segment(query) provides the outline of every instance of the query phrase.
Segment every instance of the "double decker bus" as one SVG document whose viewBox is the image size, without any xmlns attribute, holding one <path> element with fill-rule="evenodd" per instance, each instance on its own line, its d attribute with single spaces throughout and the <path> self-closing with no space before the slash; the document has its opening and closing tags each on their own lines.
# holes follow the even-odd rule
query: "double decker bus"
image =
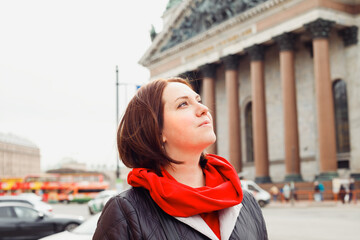
<svg viewBox="0 0 360 240">
<path fill-rule="evenodd" d="M 105 182 L 102 174 L 94 173 L 78 173 L 74 174 L 67 174 L 61 175 L 60 180 L 62 187 L 58 199 L 61 202 L 69 203 L 70 202 L 77 202 L 81 203 L 86 202 L 96 197 L 98 193 L 105 190 L 109 188 L 109 183 Z"/>
<path fill-rule="evenodd" d="M 0 178 L 0 196 L 5 195 L 16 195 L 22 191 L 23 180 L 24 179 L 15 177 L 16 178 Z"/>
<path fill-rule="evenodd" d="M 51 174 L 50 173 L 34 175 L 29 175 L 24 178 L 0 178 L 0 195 L 17 195 L 21 193 L 31 192 L 41 196 L 43 201 L 48 202 L 86 202 L 96 197 L 97 194 L 102 191 L 108 189 L 109 185 L 108 183 L 104 181 L 103 175 L 99 173 L 93 173 L 83 172 L 81 173 Z"/>
<path fill-rule="evenodd" d="M 103 175 L 98 173 L 69 173 L 67 174 L 50 174 L 34 175 L 28 176 L 24 179 L 25 184 L 29 183 L 29 187 L 34 193 L 34 190 L 40 190 L 39 192 L 41 193 L 43 201 L 50 202 L 63 202 L 67 203 L 72 202 L 86 202 L 94 198 L 100 192 L 107 189 L 109 186 L 109 184 L 103 180 Z"/>
</svg>

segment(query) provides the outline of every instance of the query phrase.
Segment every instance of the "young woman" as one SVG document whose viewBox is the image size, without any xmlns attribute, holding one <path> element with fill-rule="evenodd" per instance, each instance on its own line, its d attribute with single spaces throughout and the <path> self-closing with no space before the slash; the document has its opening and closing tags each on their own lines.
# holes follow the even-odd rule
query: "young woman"
<svg viewBox="0 0 360 240">
<path fill-rule="evenodd" d="M 213 128 L 211 115 L 208 108 L 202 104 L 200 96 L 192 90 L 191 86 L 186 80 L 179 78 L 172 78 L 153 81 L 142 87 L 130 102 L 120 124 L 118 132 L 118 146 L 120 158 L 126 166 L 133 169 L 128 176 L 128 182 L 132 188 L 109 200 L 104 209 L 98 223 L 93 240 L 108 239 L 151 239 L 155 240 L 168 239 L 185 239 L 189 240 L 204 239 L 238 239 L 259 240 L 268 239 L 266 227 L 261 210 L 252 195 L 242 190 L 239 179 L 235 170 L 227 160 L 218 156 L 204 153 L 204 149 L 215 142 L 216 138 Z"/>
</svg>

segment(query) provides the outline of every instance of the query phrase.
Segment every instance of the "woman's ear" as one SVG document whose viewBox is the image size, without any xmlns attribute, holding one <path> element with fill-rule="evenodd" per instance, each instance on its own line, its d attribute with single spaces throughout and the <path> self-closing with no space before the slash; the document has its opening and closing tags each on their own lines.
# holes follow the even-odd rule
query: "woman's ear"
<svg viewBox="0 0 360 240">
<path fill-rule="evenodd" d="M 164 145 L 166 141 L 166 138 L 163 134 L 162 137 L 162 141 Z"/>
</svg>

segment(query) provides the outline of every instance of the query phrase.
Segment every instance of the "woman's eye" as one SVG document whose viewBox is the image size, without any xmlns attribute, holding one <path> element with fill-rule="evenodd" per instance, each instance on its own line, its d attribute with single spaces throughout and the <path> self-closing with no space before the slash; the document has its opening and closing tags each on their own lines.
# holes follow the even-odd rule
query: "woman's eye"
<svg viewBox="0 0 360 240">
<path fill-rule="evenodd" d="M 181 103 L 178 105 L 178 108 L 188 105 L 188 104 L 186 101 Z"/>
</svg>

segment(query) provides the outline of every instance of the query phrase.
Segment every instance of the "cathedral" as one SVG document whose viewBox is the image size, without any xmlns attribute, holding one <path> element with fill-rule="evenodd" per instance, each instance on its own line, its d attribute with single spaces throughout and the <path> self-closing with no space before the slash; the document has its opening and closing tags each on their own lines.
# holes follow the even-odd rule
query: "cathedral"
<svg viewBox="0 0 360 240">
<path fill-rule="evenodd" d="M 181 76 L 190 80 L 195 90 L 201 94 L 204 104 L 208 106 L 213 116 L 217 140 L 207 151 L 224 157 L 230 161 L 241 176 L 262 183 L 290 181 L 325 181 L 340 177 L 360 179 L 360 97 L 357 95 L 360 91 L 360 49 L 358 41 L 360 21 L 360 0 L 185 0 L 181 1 L 170 1 L 163 15 L 164 24 L 161 33 L 151 32 L 152 44 L 138 62 L 150 71 L 150 80 L 175 76 Z"/>
</svg>

